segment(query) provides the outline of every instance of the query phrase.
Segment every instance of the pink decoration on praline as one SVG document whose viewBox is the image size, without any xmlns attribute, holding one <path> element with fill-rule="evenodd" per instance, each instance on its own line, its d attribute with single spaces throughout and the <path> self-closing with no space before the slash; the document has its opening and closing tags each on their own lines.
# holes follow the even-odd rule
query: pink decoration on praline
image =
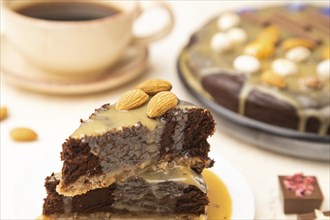
<svg viewBox="0 0 330 220">
<path fill-rule="evenodd" d="M 310 176 L 305 176 L 301 173 L 299 173 L 292 176 L 286 176 L 283 181 L 283 183 L 286 189 L 287 189 L 294 192 L 297 197 L 302 197 L 306 195 L 311 195 L 314 190 L 314 188 L 315 178 Z"/>
</svg>

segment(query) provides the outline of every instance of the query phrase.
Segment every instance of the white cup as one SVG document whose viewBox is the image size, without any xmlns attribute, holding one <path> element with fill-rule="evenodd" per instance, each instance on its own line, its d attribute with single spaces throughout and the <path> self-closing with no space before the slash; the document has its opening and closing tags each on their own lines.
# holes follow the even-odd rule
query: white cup
<svg viewBox="0 0 330 220">
<path fill-rule="evenodd" d="M 174 16 L 172 11 L 166 3 L 161 1 L 157 1 L 149 2 L 148 11 L 158 7 L 165 10 L 168 15 L 167 23 L 158 31 L 147 36 L 138 37 L 132 32 L 135 19 L 146 10 L 137 1 L 92 1 L 93 4 L 101 4 L 110 6 L 120 10 L 120 12 L 114 15 L 92 20 L 80 21 L 57 21 L 35 18 L 23 15 L 17 12 L 21 7 L 39 3 L 38 1 L 30 0 L 23 1 L 3 1 L 3 8 L 6 25 L 5 35 L 9 42 L 27 59 L 32 63 L 41 68 L 47 70 L 46 73 L 62 74 L 73 77 L 89 77 L 92 75 L 99 74 L 119 60 L 121 56 L 127 47 L 132 44 L 139 44 L 146 46 L 151 42 L 162 38 L 170 32 L 174 24 Z M 55 0 L 47 0 L 50 2 Z M 74 2 L 78 0 L 70 0 Z"/>
</svg>

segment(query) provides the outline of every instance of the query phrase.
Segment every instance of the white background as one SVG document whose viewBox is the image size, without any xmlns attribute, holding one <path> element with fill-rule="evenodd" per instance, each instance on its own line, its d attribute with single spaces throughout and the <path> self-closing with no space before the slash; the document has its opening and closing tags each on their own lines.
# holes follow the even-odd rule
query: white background
<svg viewBox="0 0 330 220">
<path fill-rule="evenodd" d="M 130 89 L 140 81 L 150 78 L 163 78 L 173 82 L 173 91 L 182 99 L 198 103 L 187 91 L 180 82 L 175 68 L 176 60 L 181 48 L 186 44 L 190 35 L 214 15 L 229 8 L 251 5 L 258 6 L 266 3 L 266 1 L 169 1 L 176 15 L 176 24 L 174 29 L 168 37 L 150 46 L 150 67 L 148 72 L 141 78 L 118 89 L 97 94 L 82 96 L 59 97 L 33 93 L 21 90 L 8 85 L 1 78 L 1 104 L 9 108 L 9 118 L 1 122 L 1 219 L 12 219 L 22 215 L 15 206 L 20 197 L 22 185 L 31 183 L 35 175 L 30 176 L 29 174 L 41 173 L 47 175 L 60 168 L 60 157 L 61 145 L 65 140 L 79 124 L 79 118 L 86 119 L 94 109 L 107 102 L 114 103 L 122 93 Z M 297 172 L 302 172 L 307 175 L 316 175 L 319 181 L 325 197 L 322 210 L 329 210 L 329 189 L 330 185 L 329 164 L 294 158 L 266 151 L 234 139 L 222 131 L 220 120 L 215 135 L 209 139 L 213 151 L 230 161 L 245 176 L 253 191 L 256 201 L 256 219 L 296 219 L 296 215 L 284 216 L 279 198 L 277 176 L 281 174 L 293 174 Z M 9 137 L 10 128 L 26 126 L 34 129 L 39 135 L 38 141 L 30 143 L 15 143 Z M 159 26 L 157 19 L 151 19 L 143 24 L 139 24 L 139 28 L 147 29 Z M 43 183 L 41 178 L 39 185 L 30 187 L 29 192 L 22 194 L 33 196 L 35 191 L 40 193 Z"/>
</svg>

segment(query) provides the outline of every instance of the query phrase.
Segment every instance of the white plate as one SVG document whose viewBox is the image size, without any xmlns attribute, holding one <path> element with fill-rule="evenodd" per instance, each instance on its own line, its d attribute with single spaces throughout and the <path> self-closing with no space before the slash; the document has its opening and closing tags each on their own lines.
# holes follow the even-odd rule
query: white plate
<svg viewBox="0 0 330 220">
<path fill-rule="evenodd" d="M 45 177 L 51 174 L 52 171 L 60 171 L 61 165 L 58 152 L 50 152 L 39 161 L 34 163 L 31 167 L 28 167 L 25 173 L 22 177 L 22 182 L 18 184 L 14 193 L 14 206 L 12 219 L 34 219 L 41 214 L 42 210 L 43 199 L 46 195 L 44 186 L 43 186 Z M 226 185 L 231 197 L 233 209 L 232 218 L 242 220 L 254 219 L 255 207 L 253 194 L 245 179 L 237 170 L 233 165 L 223 158 L 211 152 L 209 156 L 216 161 L 215 166 L 211 170 L 220 177 L 220 178 Z"/>
<path fill-rule="evenodd" d="M 250 187 L 243 176 L 240 173 L 231 163 L 224 158 L 213 152 L 210 152 L 209 157 L 215 160 L 214 166 L 210 170 L 214 172 L 223 182 L 226 186 L 229 192 L 230 196 L 232 200 L 232 214 L 231 219 L 236 220 L 250 220 L 254 219 L 255 213 L 255 203 L 253 193 Z"/>
</svg>

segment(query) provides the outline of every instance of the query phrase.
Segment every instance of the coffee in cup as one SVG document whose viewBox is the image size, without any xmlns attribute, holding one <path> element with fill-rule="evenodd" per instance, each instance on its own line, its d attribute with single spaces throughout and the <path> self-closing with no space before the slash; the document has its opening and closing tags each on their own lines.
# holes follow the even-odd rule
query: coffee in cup
<svg viewBox="0 0 330 220">
<path fill-rule="evenodd" d="M 121 12 L 120 9 L 114 7 L 110 5 L 102 5 L 97 3 L 89 2 L 68 2 L 64 1 L 54 2 L 45 2 L 41 1 L 34 4 L 27 5 L 23 7 L 17 9 L 16 12 L 22 15 L 34 18 L 47 20 L 54 21 L 82 21 L 98 19 L 113 16 Z"/>
<path fill-rule="evenodd" d="M 4 14 L 6 25 L 5 35 L 9 42 L 29 61 L 39 67 L 46 70 L 47 73 L 60 74 L 73 77 L 91 77 L 91 75 L 100 74 L 106 69 L 110 67 L 118 61 L 126 48 L 132 44 L 138 44 L 146 47 L 150 42 L 160 39 L 169 33 L 173 26 L 174 20 L 173 12 L 165 2 L 149 2 L 152 7 L 147 8 L 151 11 L 153 7 L 163 8 L 167 13 L 169 18 L 167 24 L 159 31 L 148 36 L 140 37 L 135 36 L 132 30 L 135 20 L 144 12 L 144 8 L 136 1 L 104 1 L 100 0 L 90 1 L 81 1 L 77 0 L 65 1 L 58 1 L 52 0 L 40 1 L 27 0 L 23 1 L 3 1 Z"/>
</svg>

